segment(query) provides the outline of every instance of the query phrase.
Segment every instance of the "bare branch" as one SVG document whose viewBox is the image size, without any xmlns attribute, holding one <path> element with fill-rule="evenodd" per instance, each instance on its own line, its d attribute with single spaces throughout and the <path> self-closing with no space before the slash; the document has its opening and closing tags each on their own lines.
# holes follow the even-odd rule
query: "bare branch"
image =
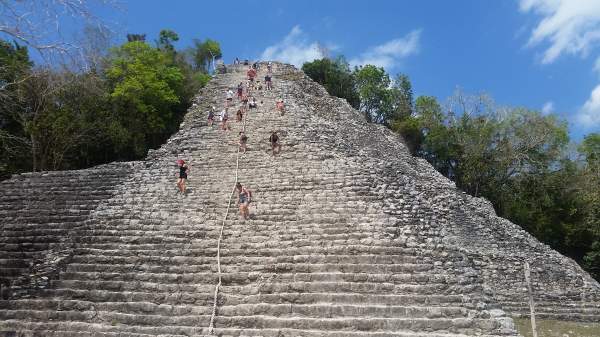
<svg viewBox="0 0 600 337">
<path fill-rule="evenodd" d="M 107 28 L 105 23 L 91 12 L 89 4 L 93 3 L 116 8 L 116 0 L 28 0 L 22 1 L 0 0 L 0 34 L 13 39 L 37 51 L 43 59 L 47 61 L 55 56 L 72 58 L 79 57 L 78 46 L 64 37 L 62 27 L 68 20 L 85 25 L 93 25 Z"/>
</svg>

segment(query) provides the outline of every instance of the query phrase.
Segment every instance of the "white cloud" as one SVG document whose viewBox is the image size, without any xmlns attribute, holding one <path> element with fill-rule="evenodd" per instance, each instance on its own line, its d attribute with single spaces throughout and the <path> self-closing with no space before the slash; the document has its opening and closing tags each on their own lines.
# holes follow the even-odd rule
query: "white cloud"
<svg viewBox="0 0 600 337">
<path fill-rule="evenodd" d="M 323 58 L 322 47 L 316 42 L 310 42 L 308 38 L 299 25 L 295 25 L 284 39 L 276 44 L 268 47 L 264 50 L 260 58 L 263 60 L 268 60 L 279 61 L 292 64 L 296 66 L 300 66 L 304 63 L 310 61 Z"/>
<path fill-rule="evenodd" d="M 588 99 L 584 104 L 576 117 L 576 122 L 584 128 L 589 128 L 597 126 L 600 126 L 600 85 L 597 85 L 593 90 Z"/>
<path fill-rule="evenodd" d="M 596 43 L 600 42 L 600 1 L 596 0 L 520 0 L 520 12 L 533 12 L 543 17 L 532 32 L 528 44 L 537 45 L 545 41 L 550 42 L 543 55 L 542 63 L 546 64 L 554 62 L 562 53 L 586 56 Z"/>
<path fill-rule="evenodd" d="M 414 30 L 401 38 L 391 40 L 381 45 L 369 48 L 369 51 L 365 52 L 358 57 L 351 59 L 349 63 L 354 66 L 361 65 L 370 64 L 386 68 L 392 68 L 398 65 L 400 61 L 404 58 L 419 52 L 420 44 L 420 38 L 421 30 Z"/>
<path fill-rule="evenodd" d="M 554 104 L 552 101 L 548 101 L 543 105 L 542 110 L 541 109 L 543 115 L 547 115 L 553 113 L 554 111 Z"/>
</svg>

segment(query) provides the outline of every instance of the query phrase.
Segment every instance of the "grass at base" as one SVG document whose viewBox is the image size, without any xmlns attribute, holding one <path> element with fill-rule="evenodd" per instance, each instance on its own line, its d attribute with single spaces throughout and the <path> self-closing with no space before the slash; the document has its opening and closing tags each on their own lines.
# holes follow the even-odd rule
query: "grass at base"
<svg viewBox="0 0 600 337">
<path fill-rule="evenodd" d="M 543 320 L 537 319 L 536 322 L 538 337 L 600 337 L 600 323 L 574 322 L 551 320 Z M 532 337 L 531 324 L 529 319 L 519 318 L 514 318 L 515 324 L 519 333 L 525 337 Z"/>
</svg>

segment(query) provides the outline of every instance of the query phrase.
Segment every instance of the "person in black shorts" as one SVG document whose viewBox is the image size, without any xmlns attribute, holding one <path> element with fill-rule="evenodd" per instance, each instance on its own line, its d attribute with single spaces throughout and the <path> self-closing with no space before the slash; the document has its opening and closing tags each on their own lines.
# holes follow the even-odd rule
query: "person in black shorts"
<svg viewBox="0 0 600 337">
<path fill-rule="evenodd" d="M 209 109 L 208 116 L 208 120 L 207 122 L 208 126 L 212 126 L 214 122 L 214 116 L 215 118 L 214 111 L 214 105 L 210 111 Z"/>
<path fill-rule="evenodd" d="M 178 177 L 177 185 L 179 192 L 185 195 L 186 189 L 186 185 L 187 175 L 189 171 L 189 167 L 185 164 L 184 160 L 180 159 L 177 162 L 179 169 L 179 179 Z"/>
<path fill-rule="evenodd" d="M 273 130 L 269 139 L 271 145 L 272 151 L 273 156 L 280 153 L 281 149 L 281 146 L 279 142 L 279 138 L 276 132 L 274 131 Z M 277 152 L 275 151 L 277 148 Z"/>
<path fill-rule="evenodd" d="M 240 214 L 245 221 L 249 218 L 249 205 L 252 200 L 252 192 L 246 188 L 241 185 L 242 184 L 238 182 L 236 185 L 236 189 L 238 193 L 238 203 L 240 211 Z"/>
<path fill-rule="evenodd" d="M 239 150 L 241 153 L 245 153 L 247 149 L 247 142 L 248 138 L 244 132 L 242 131 L 238 133 L 240 137 L 239 140 Z"/>
<path fill-rule="evenodd" d="M 270 74 L 267 74 L 265 77 L 266 90 L 272 90 L 272 78 Z"/>
</svg>

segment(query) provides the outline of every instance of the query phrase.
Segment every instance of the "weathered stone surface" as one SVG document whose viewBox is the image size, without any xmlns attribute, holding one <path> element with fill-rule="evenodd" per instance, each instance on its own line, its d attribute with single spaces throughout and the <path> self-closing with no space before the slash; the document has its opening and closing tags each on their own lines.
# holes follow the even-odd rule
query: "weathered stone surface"
<svg viewBox="0 0 600 337">
<path fill-rule="evenodd" d="M 527 260 L 533 267 L 534 286 L 541 316 L 593 321 L 600 318 L 599 286 L 573 262 L 536 241 L 513 224 L 495 216 L 489 202 L 464 195 L 423 160 L 411 157 L 400 139 L 384 127 L 369 124 L 343 100 L 328 96 L 325 90 L 290 65 L 275 64 L 274 91 L 258 91 L 259 109 L 250 112 L 246 120 L 249 152 L 240 157 L 239 180 L 253 191 L 252 218 L 246 222 L 238 220 L 234 204 L 226 221 L 221 246 L 222 285 L 218 297 L 216 332 L 222 336 L 273 336 L 336 337 L 343 336 L 412 337 L 517 336 L 507 312 L 518 315 L 527 314 L 522 265 Z M 87 170 L 20 175 L 0 184 L 2 280 L 13 288 L 3 288 L 4 300 L 0 301 L 0 336 L 18 332 L 20 336 L 201 336 L 207 334 L 217 280 L 216 249 L 222 220 L 235 179 L 237 133 L 243 124 L 232 122 L 232 131 L 225 132 L 206 125 L 206 111 L 212 106 L 223 106 L 224 91 L 243 80 L 244 68 L 232 68 L 212 80 L 198 96 L 177 133 L 162 147 L 149 153 L 144 162 L 116 163 Z M 190 193 L 184 197 L 175 194 L 175 159 L 191 160 Z M 268 139 L 271 130 L 279 130 L 283 146 L 281 156 L 271 157 Z M 275 99 L 284 98 L 287 112 L 282 116 L 275 111 Z"/>
</svg>

